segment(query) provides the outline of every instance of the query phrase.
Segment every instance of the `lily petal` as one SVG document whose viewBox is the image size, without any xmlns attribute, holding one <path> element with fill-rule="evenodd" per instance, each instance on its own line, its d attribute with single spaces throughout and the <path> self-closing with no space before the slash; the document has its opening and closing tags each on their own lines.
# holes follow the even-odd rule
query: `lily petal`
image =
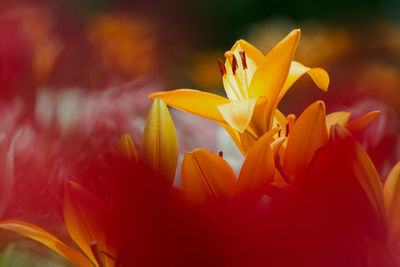
<svg viewBox="0 0 400 267">
<path fill-rule="evenodd" d="M 241 143 L 240 133 L 234 129 L 229 126 L 228 124 L 220 122 L 218 122 L 219 125 L 223 127 L 232 139 L 233 140 L 235 144 L 243 155 L 246 156 L 247 154 L 246 150 L 243 147 Z"/>
<path fill-rule="evenodd" d="M 162 99 L 155 99 L 149 112 L 148 116 L 142 137 L 140 158 L 152 167 L 156 173 L 166 178 L 172 185 L 177 164 L 178 154 L 178 148 L 176 135 L 172 119 L 167 107 Z"/>
<path fill-rule="evenodd" d="M 292 180 L 304 171 L 318 149 L 323 146 L 328 142 L 328 135 L 326 127 L 325 104 L 321 101 L 317 101 L 306 108 L 297 120 L 292 130 L 289 134 L 287 146 L 284 158 L 284 168 L 288 175 Z"/>
<path fill-rule="evenodd" d="M 274 180 L 275 171 L 274 156 L 271 146 L 271 142 L 273 141 L 273 136 L 279 129 L 275 128 L 265 134 L 252 146 L 242 166 L 238 180 L 238 194 L 246 198 L 251 198 L 247 200 L 258 200 L 266 191 L 270 182 Z"/>
<path fill-rule="evenodd" d="M 243 133 L 249 124 L 251 120 L 255 106 L 257 102 L 258 98 L 256 98 L 240 100 L 241 101 L 234 101 L 227 104 L 217 106 L 220 113 L 226 122 L 233 128 L 241 133 Z"/>
<path fill-rule="evenodd" d="M 72 181 L 68 181 L 65 188 L 64 207 L 64 222 L 71 237 L 75 242 L 90 259 L 92 262 L 97 263 L 96 257 L 93 253 L 90 244 L 96 241 L 99 251 L 104 251 L 112 255 L 113 253 L 107 243 L 107 226 L 106 221 L 108 217 L 106 206 L 92 193 L 80 185 Z M 110 260 L 107 257 L 104 261 Z"/>
<path fill-rule="evenodd" d="M 279 94 L 278 101 L 282 98 L 294 83 L 302 76 L 307 73 L 312 79 L 317 86 L 322 90 L 326 92 L 328 88 L 329 84 L 329 75 L 324 69 L 320 68 L 309 68 L 296 61 L 292 61 L 288 76 L 284 84 L 282 89 Z"/>
<path fill-rule="evenodd" d="M 384 204 L 383 191 L 383 187 L 378 173 L 372 161 L 365 150 L 363 148 L 358 142 L 354 141 L 355 157 L 352 163 L 352 167 L 353 171 L 359 182 L 366 194 L 381 223 L 381 228 L 386 227 L 386 217 Z M 333 139 L 338 139 L 352 138 L 351 133 L 347 130 L 339 125 L 335 125 L 333 128 Z"/>
<path fill-rule="evenodd" d="M 122 135 L 119 141 L 117 148 L 117 153 L 120 157 L 133 161 L 137 162 L 138 158 L 137 157 L 137 153 L 135 145 L 132 139 L 129 134 L 126 134 Z"/>
<path fill-rule="evenodd" d="M 51 234 L 43 229 L 39 227 L 29 223 L 15 220 L 7 220 L 3 221 L 0 221 L 0 228 L 18 233 L 24 235 L 24 236 L 39 242 L 48 247 L 59 254 L 64 257 L 69 261 L 81 267 L 91 267 L 94 265 L 83 254 L 76 250 L 68 246 Z"/>
<path fill-rule="evenodd" d="M 338 111 L 340 112 L 335 112 L 331 113 L 326 116 L 326 125 L 328 132 L 329 132 L 332 126 L 336 124 L 338 124 L 344 127 L 347 123 L 348 120 L 350 116 L 350 112 L 342 111 Z"/>
<path fill-rule="evenodd" d="M 242 39 L 240 40 L 239 40 L 235 43 L 230 51 L 231 53 L 235 53 L 241 50 L 245 52 L 246 56 L 247 57 L 254 61 L 256 65 L 257 65 L 261 64 L 262 60 L 263 60 L 264 56 L 258 49 L 246 41 Z"/>
<path fill-rule="evenodd" d="M 363 129 L 377 117 L 380 113 L 380 111 L 372 111 L 357 119 L 347 124 L 346 127 L 353 135 L 358 133 L 359 132 Z"/>
<path fill-rule="evenodd" d="M 221 157 L 203 149 L 197 149 L 190 153 L 186 153 L 183 160 L 181 173 L 182 175 L 183 189 L 186 194 L 192 201 L 203 204 L 213 201 L 222 202 L 230 199 L 234 196 L 236 184 L 236 177 L 232 169 L 226 161 Z"/>
<path fill-rule="evenodd" d="M 284 84 L 287 78 L 293 57 L 300 38 L 300 30 L 293 30 L 290 34 L 271 50 L 265 57 L 262 63 L 258 67 L 253 76 L 248 92 L 250 98 L 261 96 L 267 96 L 268 102 L 266 111 L 267 119 L 268 128 L 272 126 L 273 112 L 277 105 L 277 99 Z"/>
<path fill-rule="evenodd" d="M 391 244 L 396 243 L 396 241 L 400 239 L 400 161 L 393 168 L 389 174 L 384 185 L 384 198 L 386 210 L 388 224 L 389 230 L 389 239 Z"/>
<path fill-rule="evenodd" d="M 229 103 L 230 101 L 227 99 L 218 95 L 199 91 L 190 89 L 178 89 L 178 90 L 159 92 L 154 93 L 148 96 L 151 100 L 155 100 L 156 98 L 160 98 L 168 105 L 183 111 L 197 115 L 206 118 L 217 121 L 224 122 L 224 120 L 217 108 L 217 106 Z"/>
<path fill-rule="evenodd" d="M 277 127 L 281 129 L 281 130 L 278 135 L 280 135 L 275 137 L 287 136 L 286 135 L 286 125 L 289 123 L 286 117 L 277 109 L 276 108 L 272 127 L 274 128 Z"/>
</svg>

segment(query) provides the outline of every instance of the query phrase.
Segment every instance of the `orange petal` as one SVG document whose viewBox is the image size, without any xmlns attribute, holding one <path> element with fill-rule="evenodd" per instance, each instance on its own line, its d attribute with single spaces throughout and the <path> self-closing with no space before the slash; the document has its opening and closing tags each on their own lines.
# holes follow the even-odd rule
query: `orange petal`
<svg viewBox="0 0 400 267">
<path fill-rule="evenodd" d="M 53 250 L 64 257 L 72 263 L 82 267 L 91 267 L 94 265 L 83 254 L 76 250 L 66 245 L 54 236 L 43 229 L 39 227 L 32 224 L 20 221 L 14 220 L 7 220 L 3 221 L 0 221 L 0 228 L 18 233 L 24 235 L 24 236 L 39 242 Z"/>
<path fill-rule="evenodd" d="M 357 119 L 347 124 L 346 127 L 353 135 L 359 132 L 363 129 L 377 117 L 380 113 L 380 111 L 372 111 Z"/>
<path fill-rule="evenodd" d="M 90 259 L 93 262 L 97 262 L 91 248 L 90 244 L 94 241 L 97 243 L 99 251 L 104 251 L 112 255 L 115 253 L 107 243 L 107 226 L 106 222 L 108 218 L 106 207 L 95 195 L 80 185 L 72 181 L 68 181 L 65 188 L 64 205 L 64 222 L 71 237 L 75 242 Z M 104 260 L 105 261 L 109 260 L 107 256 Z"/>
<path fill-rule="evenodd" d="M 279 150 L 286 139 L 286 137 L 282 137 L 278 138 L 271 143 L 271 146 L 272 152 L 275 158 L 276 154 L 280 151 Z"/>
<path fill-rule="evenodd" d="M 356 156 L 351 164 L 353 164 L 352 168 L 354 173 L 365 192 L 381 222 L 385 222 L 385 215 L 383 193 L 383 187 L 378 173 L 372 161 L 365 150 L 363 148 L 358 142 L 355 142 L 355 150 Z M 333 138 L 338 138 L 342 139 L 350 137 L 351 133 L 347 130 L 339 125 L 335 125 L 333 128 Z M 381 225 L 384 227 L 384 224 Z"/>
<path fill-rule="evenodd" d="M 137 155 L 136 148 L 129 134 L 126 134 L 122 135 L 119 141 L 117 148 L 117 154 L 121 157 L 127 159 L 131 161 L 135 161 L 136 162 L 138 160 Z"/>
<path fill-rule="evenodd" d="M 203 149 L 196 149 L 195 151 L 185 154 L 182 164 L 182 173 L 183 191 L 187 194 L 188 198 L 195 202 L 204 204 L 210 202 L 210 201 L 223 202 L 230 199 L 234 196 L 236 184 L 236 177 L 232 169 L 226 161 L 221 157 Z"/>
<path fill-rule="evenodd" d="M 328 132 L 329 132 L 332 126 L 336 124 L 338 124 L 344 127 L 346 124 L 350 116 L 350 112 L 342 111 L 338 111 L 340 112 L 335 112 L 331 113 L 326 116 L 326 125 Z"/>
<path fill-rule="evenodd" d="M 393 168 L 389 174 L 384 185 L 384 198 L 389 230 L 389 239 L 392 244 L 396 243 L 400 238 L 400 161 Z"/>
<path fill-rule="evenodd" d="M 186 112 L 190 113 L 213 120 L 223 122 L 225 121 L 216 107 L 231 102 L 227 99 L 218 95 L 189 89 L 180 89 L 178 90 L 169 91 L 161 92 L 157 92 L 150 95 L 149 98 L 153 100 L 157 98 L 160 98 L 168 105 Z"/>
<path fill-rule="evenodd" d="M 162 99 L 155 99 L 153 104 L 149 112 L 144 131 L 142 137 L 140 158 L 152 167 L 156 173 L 167 179 L 172 184 L 174 179 L 178 156 L 178 148 L 176 135 L 172 119 L 167 107 Z"/>
<path fill-rule="evenodd" d="M 327 91 L 329 84 L 329 76 L 327 72 L 323 69 L 319 68 L 309 68 L 296 61 L 292 61 L 288 76 L 284 84 L 282 89 L 279 94 L 278 101 L 282 98 L 294 83 L 302 76 L 307 73 L 312 79 L 318 87 L 324 91 Z"/>
<path fill-rule="evenodd" d="M 325 112 L 325 104 L 321 101 L 317 101 L 306 108 L 304 112 L 299 117 L 294 125 L 293 129 L 289 134 L 287 146 L 284 157 L 283 165 L 285 170 L 289 177 L 293 180 L 295 176 L 299 176 L 304 171 L 318 149 L 326 144 L 328 140 L 328 135 L 326 127 Z"/>
<path fill-rule="evenodd" d="M 222 116 L 227 123 L 233 128 L 241 133 L 243 133 L 249 124 L 251 120 L 255 106 L 257 102 L 258 98 L 251 98 L 253 99 L 248 99 L 236 101 L 227 104 L 221 105 L 217 107 Z"/>
<path fill-rule="evenodd" d="M 273 181 L 275 172 L 274 155 L 271 147 L 271 143 L 273 140 L 272 136 L 279 130 L 277 129 L 273 129 L 261 137 L 251 148 L 243 164 L 238 179 L 238 193 L 246 198 L 250 198 L 250 200 L 257 200 L 265 193 L 269 183 Z"/>
<path fill-rule="evenodd" d="M 226 131 L 232 139 L 233 140 L 235 144 L 243 155 L 246 156 L 247 154 L 247 153 L 243 147 L 241 143 L 240 134 L 240 133 L 231 127 L 227 124 L 226 123 L 218 122 L 218 124 L 222 126 Z"/>
<path fill-rule="evenodd" d="M 277 99 L 284 84 L 287 79 L 293 56 L 300 38 L 300 30 L 294 30 L 265 56 L 264 60 L 258 67 L 252 79 L 248 92 L 250 98 L 262 96 L 266 96 L 268 102 L 266 111 L 268 128 L 272 126 L 273 112 L 277 105 Z"/>
</svg>

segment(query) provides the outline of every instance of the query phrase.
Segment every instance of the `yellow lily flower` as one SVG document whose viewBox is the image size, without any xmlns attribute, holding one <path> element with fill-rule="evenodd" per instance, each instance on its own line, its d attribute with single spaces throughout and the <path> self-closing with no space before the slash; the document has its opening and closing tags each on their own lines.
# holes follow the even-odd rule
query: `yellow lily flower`
<svg viewBox="0 0 400 267">
<path fill-rule="evenodd" d="M 297 80 L 306 73 L 310 76 L 319 88 L 326 91 L 329 84 L 329 77 L 325 70 L 318 68 L 309 68 L 292 60 L 300 38 L 300 30 L 294 30 L 265 56 L 260 51 L 244 40 L 240 40 L 235 43 L 231 50 L 225 53 L 225 64 L 220 59 L 219 63 L 227 98 L 213 94 L 189 89 L 180 89 L 172 91 L 152 93 L 149 99 L 162 98 L 166 104 L 181 110 L 214 120 L 221 124 L 229 133 L 242 152 L 246 154 L 254 142 L 273 127 L 274 118 L 276 114 L 278 103 L 293 84 Z"/>
</svg>

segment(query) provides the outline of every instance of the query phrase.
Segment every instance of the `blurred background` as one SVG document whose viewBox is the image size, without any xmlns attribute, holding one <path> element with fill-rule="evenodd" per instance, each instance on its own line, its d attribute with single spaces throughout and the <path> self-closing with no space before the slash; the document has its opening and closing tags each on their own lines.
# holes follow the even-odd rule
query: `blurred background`
<svg viewBox="0 0 400 267">
<path fill-rule="evenodd" d="M 121 134 L 130 133 L 138 145 L 150 102 L 146 95 L 155 91 L 183 88 L 192 88 L 224 95 L 217 59 L 239 39 L 244 39 L 255 45 L 265 54 L 294 28 L 302 28 L 302 36 L 294 59 L 310 67 L 322 67 L 330 73 L 331 82 L 328 93 L 321 93 L 307 76 L 297 82 L 281 103 L 280 108 L 284 113 L 299 115 L 304 108 L 317 99 L 323 99 L 327 105 L 327 111 L 348 110 L 356 117 L 373 110 L 382 110 L 380 117 L 367 128 L 359 140 L 370 154 L 383 180 L 394 163 L 400 160 L 400 2 L 396 0 L 305 0 L 301 1 L 235 0 L 170 0 L 134 1 L 110 0 L 63 0 L 9 1 L 3 0 L 0 4 L 0 156 L 0 217 L 27 220 L 52 231 L 63 240 L 68 240 L 62 221 L 62 187 L 66 178 L 73 177 L 94 191 L 99 178 L 90 171 L 93 166 L 102 166 L 103 155 L 112 152 Z M 240 162 L 240 157 L 215 123 L 180 112 L 173 111 L 181 153 L 200 147 L 216 152 L 223 150 L 230 162 Z M 67 266 L 65 261 L 47 249 L 23 238 L 1 231 L 0 236 L 0 266 Z M 93 181 L 87 176 L 96 176 Z"/>
</svg>

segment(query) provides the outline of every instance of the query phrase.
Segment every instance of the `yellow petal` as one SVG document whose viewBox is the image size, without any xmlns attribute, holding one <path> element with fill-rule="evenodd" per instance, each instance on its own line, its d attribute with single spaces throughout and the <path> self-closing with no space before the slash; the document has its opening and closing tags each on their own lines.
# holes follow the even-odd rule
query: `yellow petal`
<svg viewBox="0 0 400 267">
<path fill-rule="evenodd" d="M 24 235 L 24 236 L 39 242 L 53 250 L 64 257 L 72 263 L 82 267 L 92 267 L 93 265 L 83 254 L 76 250 L 66 245 L 54 236 L 43 229 L 39 227 L 29 223 L 15 220 L 6 220 L 4 221 L 0 221 L 0 228 L 18 233 Z"/>
<path fill-rule="evenodd" d="M 257 102 L 258 98 L 251 98 L 253 99 L 248 99 L 237 101 L 222 105 L 220 105 L 217 107 L 220 113 L 226 122 L 233 128 L 242 134 L 249 124 L 252 117 L 255 106 Z"/>
<path fill-rule="evenodd" d="M 358 133 L 359 132 L 363 129 L 377 117 L 380 113 L 380 111 L 372 111 L 357 119 L 347 124 L 346 127 L 353 135 Z"/>
<path fill-rule="evenodd" d="M 252 146 L 242 166 L 238 180 L 238 194 L 246 198 L 250 198 L 250 200 L 258 200 L 265 192 L 270 182 L 274 181 L 275 168 L 273 152 L 271 148 L 271 143 L 273 140 L 273 136 L 279 129 L 274 129 L 263 135 L 253 146 Z"/>
<path fill-rule="evenodd" d="M 326 116 L 326 125 L 328 132 L 329 132 L 332 126 L 336 124 L 338 124 L 344 127 L 346 124 L 350 116 L 350 112 L 342 111 L 338 111 L 340 112 L 335 112 L 331 113 Z"/>
<path fill-rule="evenodd" d="M 253 135 L 258 139 L 260 137 L 268 131 L 267 128 L 265 117 L 265 110 L 267 106 L 267 101 L 266 97 L 260 96 L 262 97 L 259 97 L 256 105 L 254 109 L 252 117 L 249 125 L 247 129 Z"/>
<path fill-rule="evenodd" d="M 178 148 L 176 135 L 172 119 L 167 107 L 162 99 L 155 99 L 153 104 L 149 112 L 142 137 L 140 158 L 152 167 L 156 173 L 167 179 L 172 184 L 174 179 L 178 156 Z"/>
<path fill-rule="evenodd" d="M 135 163 L 138 159 L 137 160 L 137 155 L 136 148 L 129 134 L 126 134 L 122 135 L 119 141 L 117 149 L 117 154 L 121 157 L 128 160 L 135 161 Z"/>
<path fill-rule="evenodd" d="M 319 68 L 309 68 L 296 61 L 292 61 L 288 76 L 284 84 L 282 89 L 279 94 L 278 101 L 282 98 L 294 83 L 302 76 L 307 73 L 312 79 L 318 87 L 324 91 L 327 91 L 329 84 L 329 76 L 327 72 L 323 69 Z"/>
<path fill-rule="evenodd" d="M 204 204 L 210 202 L 216 202 L 220 203 L 230 199 L 234 196 L 236 184 L 236 177 L 232 169 L 226 161 L 221 157 L 203 149 L 197 149 L 190 153 L 186 153 L 183 160 L 181 173 L 182 175 L 183 189 L 189 199 L 195 202 Z"/>
<path fill-rule="evenodd" d="M 189 89 L 179 89 L 177 90 L 161 92 L 157 92 L 150 95 L 149 98 L 153 100 L 157 98 L 160 98 L 168 105 L 186 112 L 190 113 L 213 120 L 217 121 L 224 122 L 224 120 L 216 107 L 231 102 L 227 99 L 218 95 Z"/>
<path fill-rule="evenodd" d="M 248 88 L 254 74 L 257 69 L 259 63 L 263 60 L 264 56 L 254 47 L 248 43 L 242 40 L 236 42 L 230 51 L 227 51 L 225 54 L 226 59 L 225 64 L 225 68 L 223 76 L 223 80 L 224 88 L 229 99 L 232 101 L 247 99 L 249 98 L 248 93 Z"/>
<path fill-rule="evenodd" d="M 263 60 L 264 56 L 259 50 L 245 40 L 241 39 L 242 40 L 239 40 L 235 43 L 230 51 L 232 53 L 238 52 L 238 50 L 241 50 L 245 52 L 246 56 L 247 57 L 254 61 L 256 65 L 257 65 L 261 64 L 262 60 Z"/>
<path fill-rule="evenodd" d="M 400 161 L 393 168 L 389 174 L 384 185 L 384 198 L 386 210 L 388 224 L 389 230 L 389 239 L 391 243 L 396 243 L 396 241 L 400 239 Z"/>
<path fill-rule="evenodd" d="M 304 171 L 318 149 L 326 144 L 328 140 L 328 135 L 326 127 L 325 112 L 325 104 L 321 101 L 317 101 L 306 108 L 304 112 L 300 116 L 295 123 L 293 129 L 289 134 L 287 146 L 284 157 L 284 168 L 289 177 L 293 180 L 295 176 L 300 175 Z"/>
<path fill-rule="evenodd" d="M 300 38 L 300 30 L 294 30 L 267 54 L 257 69 L 253 76 L 248 92 L 250 98 L 261 96 L 267 96 L 268 102 L 266 111 L 267 119 L 268 128 L 272 126 L 273 116 L 274 116 L 273 111 L 277 105 L 277 99 L 284 84 L 287 78 L 293 57 Z"/>
<path fill-rule="evenodd" d="M 112 255 L 114 253 L 107 243 L 107 226 L 106 222 L 108 217 L 106 206 L 93 194 L 85 188 L 74 182 L 68 181 L 65 188 L 64 205 L 64 222 L 71 237 L 84 253 L 89 257 L 92 262 L 97 262 L 90 246 L 91 242 L 96 242 L 98 246 L 99 251 L 104 251 Z M 109 260 L 107 256 L 103 261 Z"/>
</svg>

